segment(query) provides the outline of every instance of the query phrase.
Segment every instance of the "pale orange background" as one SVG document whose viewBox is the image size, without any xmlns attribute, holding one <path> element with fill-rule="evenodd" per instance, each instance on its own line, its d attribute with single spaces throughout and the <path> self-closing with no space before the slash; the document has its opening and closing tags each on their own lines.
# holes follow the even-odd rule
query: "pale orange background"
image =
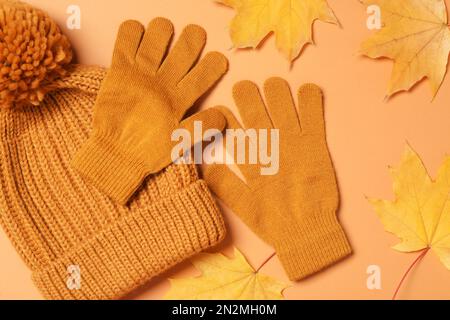
<svg viewBox="0 0 450 320">
<path fill-rule="evenodd" d="M 132 18 L 145 23 L 159 15 L 173 20 L 178 34 L 187 23 L 201 24 L 209 34 L 207 49 L 222 51 L 230 59 L 230 71 L 219 85 L 202 104 L 203 108 L 222 103 L 234 108 L 231 96 L 232 85 L 239 80 L 250 79 L 261 85 L 267 77 L 276 75 L 286 78 L 294 89 L 304 82 L 315 82 L 323 88 L 326 98 L 326 115 L 329 144 L 337 172 L 341 192 L 342 204 L 339 215 L 354 248 L 354 256 L 323 272 L 286 290 L 284 295 L 289 299 L 389 299 L 402 275 L 418 254 L 403 254 L 390 249 L 398 240 L 387 233 L 366 200 L 365 195 L 390 199 L 392 195 L 392 185 L 387 165 L 398 164 L 407 140 L 421 156 L 433 177 L 450 147 L 450 76 L 446 79 L 435 100 L 431 103 L 431 95 L 426 81 L 416 86 L 412 92 L 399 94 L 387 102 L 383 101 L 392 66 L 389 60 L 371 60 L 358 55 L 359 44 L 370 33 L 366 26 L 367 15 L 364 7 L 356 0 L 328 0 L 341 23 L 342 27 L 318 22 L 314 26 L 316 45 L 308 46 L 291 68 L 289 62 L 276 50 L 273 36 L 258 50 L 232 50 L 227 26 L 234 14 L 233 10 L 215 3 L 211 0 L 125 0 L 121 1 L 101 0 L 30 0 L 29 2 L 46 10 L 61 24 L 75 47 L 79 61 L 86 64 L 109 65 L 117 28 L 121 21 Z M 450 299 L 450 273 L 431 252 L 410 275 L 400 295 L 403 299 Z M 0 235 L 0 299 L 41 299 L 33 285 L 28 271 L 1 230 Z M 253 266 L 257 266 L 274 251 L 262 242 L 229 210 L 224 209 L 230 235 L 219 250 L 232 255 L 232 247 L 236 246 L 244 253 Z M 162 297 L 169 288 L 167 277 L 185 277 L 197 274 L 188 262 L 155 279 L 129 297 L 139 299 L 157 299 Z M 82 21 L 81 30 L 72 31 L 65 29 L 66 9 L 72 3 L 81 7 Z M 371 264 L 380 265 L 382 273 L 382 290 L 368 290 L 366 286 L 366 269 Z M 287 281 L 279 261 L 275 257 L 262 271 L 276 278 Z"/>
</svg>

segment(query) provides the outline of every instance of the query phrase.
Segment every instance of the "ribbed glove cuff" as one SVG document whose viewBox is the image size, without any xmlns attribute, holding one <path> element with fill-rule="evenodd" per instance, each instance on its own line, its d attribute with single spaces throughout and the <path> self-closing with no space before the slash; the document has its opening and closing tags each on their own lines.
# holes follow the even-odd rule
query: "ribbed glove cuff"
<svg viewBox="0 0 450 320">
<path fill-rule="evenodd" d="M 111 138 L 105 138 L 93 134 L 78 152 L 73 159 L 72 166 L 79 172 L 81 176 L 118 203 L 125 205 L 129 199 L 136 191 L 142 183 L 148 174 L 145 164 L 139 160 L 141 155 L 133 154 L 130 145 L 128 150 L 124 150 L 122 146 L 117 145 Z"/>
<path fill-rule="evenodd" d="M 46 299 L 116 299 L 122 297 L 170 267 L 220 242 L 225 237 L 225 228 L 222 218 L 204 181 L 199 180 L 184 189 L 145 208 L 140 209 L 120 218 L 90 239 L 81 243 L 49 265 L 33 272 L 33 280 Z M 70 274 L 67 269 L 71 266 L 75 266 L 79 273 Z"/>
<path fill-rule="evenodd" d="M 303 220 L 301 225 L 296 226 L 292 225 L 286 226 L 284 237 L 275 243 L 275 247 L 278 256 L 290 280 L 295 281 L 300 280 L 320 271 L 346 257 L 351 254 L 352 250 L 345 234 L 334 212 L 320 213 L 322 214 L 313 215 Z"/>
</svg>

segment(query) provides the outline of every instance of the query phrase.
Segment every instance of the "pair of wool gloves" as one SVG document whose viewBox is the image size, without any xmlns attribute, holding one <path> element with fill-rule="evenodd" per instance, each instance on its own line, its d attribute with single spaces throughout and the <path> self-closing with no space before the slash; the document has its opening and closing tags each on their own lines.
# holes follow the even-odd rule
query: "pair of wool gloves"
<svg viewBox="0 0 450 320">
<path fill-rule="evenodd" d="M 143 182 L 147 176 L 157 173 L 172 163 L 172 132 L 180 127 L 193 132 L 195 121 L 202 121 L 204 129 L 242 128 L 240 124 L 229 110 L 223 107 L 213 108 L 187 117 L 186 113 L 200 97 L 216 83 L 227 70 L 227 60 L 221 53 L 213 52 L 198 60 L 206 41 L 205 31 L 199 26 L 191 25 L 185 28 L 179 39 L 172 49 L 168 49 L 173 33 L 173 25 L 167 19 L 157 18 L 151 22 L 146 30 L 137 21 L 127 21 L 120 26 L 113 57 L 112 65 L 98 95 L 94 112 L 93 131 L 89 140 L 74 158 L 73 165 L 81 175 L 119 203 L 125 205 Z M 224 164 L 207 165 L 204 171 L 204 178 L 213 193 L 235 212 L 259 236 L 274 248 L 290 279 L 299 280 L 321 270 L 350 254 L 351 248 L 336 216 L 339 201 L 338 188 L 326 141 L 322 92 L 316 85 L 306 84 L 298 90 L 298 111 L 287 83 L 279 78 L 271 78 L 264 84 L 265 103 L 256 84 L 246 81 L 236 84 L 233 91 L 234 98 L 246 128 L 263 129 L 279 129 L 279 146 L 280 156 L 279 173 L 272 176 L 260 175 L 260 166 L 252 164 L 238 164 L 245 181 L 241 180 Z"/>
</svg>

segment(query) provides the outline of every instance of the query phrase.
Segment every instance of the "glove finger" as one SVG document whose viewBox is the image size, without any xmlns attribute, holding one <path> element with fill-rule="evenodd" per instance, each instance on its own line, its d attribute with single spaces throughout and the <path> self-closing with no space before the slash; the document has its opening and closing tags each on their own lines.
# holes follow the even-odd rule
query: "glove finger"
<svg viewBox="0 0 450 320">
<path fill-rule="evenodd" d="M 228 61 L 225 56 L 217 52 L 210 52 L 185 76 L 178 85 L 179 104 L 177 107 L 178 118 L 181 119 L 187 110 L 202 96 L 219 81 L 219 80 L 226 72 L 228 68 Z"/>
<path fill-rule="evenodd" d="M 323 95 L 321 89 L 317 85 L 313 84 L 305 84 L 299 89 L 298 93 L 299 105 L 300 123 L 303 133 L 316 133 L 325 135 L 325 122 L 324 118 Z"/>
<path fill-rule="evenodd" d="M 270 243 L 261 228 L 261 217 L 258 212 L 254 207 L 251 200 L 254 199 L 253 193 L 249 186 L 243 181 L 225 164 L 211 164 L 202 166 L 202 177 L 206 182 L 208 186 L 215 196 L 218 198 L 229 208 L 248 226 L 265 241 Z"/>
<path fill-rule="evenodd" d="M 212 108 L 221 112 L 225 118 L 227 123 L 227 129 L 243 129 L 243 127 L 239 121 L 235 116 L 232 111 L 228 108 L 223 106 L 219 106 L 214 108 Z"/>
<path fill-rule="evenodd" d="M 188 25 L 183 31 L 179 39 L 173 48 L 169 53 L 158 72 L 161 76 L 163 82 L 167 84 L 172 84 L 176 85 L 189 71 L 198 59 L 206 43 L 206 33 L 204 29 L 196 25 Z"/>
<path fill-rule="evenodd" d="M 250 152 L 258 151 L 249 149 L 251 137 L 240 139 L 240 135 L 239 130 L 241 130 L 242 135 L 248 134 L 244 130 L 239 122 L 231 111 L 225 107 L 215 107 L 224 115 L 227 122 L 227 131 L 224 140 L 224 144 L 227 153 L 232 159 L 234 163 L 242 173 L 248 184 L 251 184 L 260 174 L 260 164 L 250 164 Z M 244 142 L 245 146 L 241 146 Z"/>
<path fill-rule="evenodd" d="M 208 135 L 204 136 L 208 130 L 213 130 L 217 133 L 218 132 L 222 132 L 226 126 L 226 120 L 223 114 L 217 109 L 212 108 L 200 112 L 195 114 L 190 117 L 183 120 L 180 124 L 180 129 L 184 129 L 189 131 L 191 135 L 192 139 L 191 140 L 193 145 L 208 139 Z M 196 134 L 196 128 L 200 132 Z M 201 125 L 201 127 L 198 126 Z"/>
<path fill-rule="evenodd" d="M 300 134 L 300 123 L 299 118 L 292 96 L 289 85 L 284 79 L 275 77 L 267 80 L 264 87 L 268 111 L 275 127 L 296 135 Z"/>
<path fill-rule="evenodd" d="M 136 57 L 137 63 L 145 68 L 148 73 L 154 74 L 160 66 L 172 38 L 174 30 L 173 24 L 168 20 L 164 18 L 156 18 L 150 22 L 144 35 Z"/>
<path fill-rule="evenodd" d="M 272 123 L 267 112 L 264 102 L 261 96 L 257 85 L 250 81 L 241 81 L 234 86 L 233 91 L 233 96 L 237 107 L 244 123 L 244 126 L 249 129 L 268 129 L 272 128 Z"/>
<path fill-rule="evenodd" d="M 133 64 L 135 60 L 136 53 L 138 49 L 144 32 L 144 28 L 142 24 L 137 21 L 133 20 L 129 20 L 122 23 L 119 28 L 118 34 L 116 40 L 115 47 L 112 60 L 112 65 L 111 69 L 115 70 L 121 67 L 127 67 Z"/>
<path fill-rule="evenodd" d="M 208 164 L 203 166 L 202 167 L 202 176 L 213 193 L 237 214 L 240 214 L 239 205 L 240 199 L 249 199 L 250 189 L 226 164 Z"/>
</svg>

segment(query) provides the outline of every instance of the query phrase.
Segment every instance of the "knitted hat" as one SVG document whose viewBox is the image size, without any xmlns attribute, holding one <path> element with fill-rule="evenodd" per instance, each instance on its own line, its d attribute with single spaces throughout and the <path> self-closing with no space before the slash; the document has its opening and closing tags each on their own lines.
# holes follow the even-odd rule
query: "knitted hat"
<svg viewBox="0 0 450 320">
<path fill-rule="evenodd" d="M 72 157 L 88 138 L 91 128 L 93 106 L 105 72 L 102 68 L 68 64 L 72 57 L 69 41 L 45 13 L 19 2 L 0 1 L 0 60 L 1 64 L 0 95 L 0 223 L 20 255 L 32 271 L 32 279 L 47 299 L 112 299 L 121 297 L 163 271 L 189 257 L 216 244 L 223 239 L 225 232 L 223 221 L 204 181 L 199 180 L 195 165 L 171 165 L 162 172 L 149 178 L 128 207 L 117 205 L 98 190 L 84 181 L 70 166 Z"/>
</svg>

